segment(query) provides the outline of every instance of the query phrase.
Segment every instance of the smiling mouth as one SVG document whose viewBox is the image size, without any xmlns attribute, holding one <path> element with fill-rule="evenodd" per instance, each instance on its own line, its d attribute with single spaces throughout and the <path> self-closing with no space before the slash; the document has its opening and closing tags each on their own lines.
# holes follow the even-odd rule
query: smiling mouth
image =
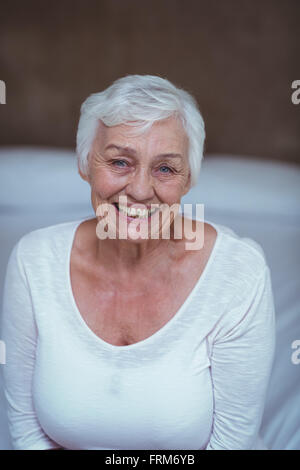
<svg viewBox="0 0 300 470">
<path fill-rule="evenodd" d="M 119 205 L 120 204 L 114 202 L 113 205 L 115 206 L 118 211 L 131 218 L 138 218 L 145 219 L 151 217 L 158 209 L 159 211 L 159 207 L 156 207 L 149 210 L 147 209 L 136 208 L 132 208 L 132 209 L 125 206 Z"/>
</svg>

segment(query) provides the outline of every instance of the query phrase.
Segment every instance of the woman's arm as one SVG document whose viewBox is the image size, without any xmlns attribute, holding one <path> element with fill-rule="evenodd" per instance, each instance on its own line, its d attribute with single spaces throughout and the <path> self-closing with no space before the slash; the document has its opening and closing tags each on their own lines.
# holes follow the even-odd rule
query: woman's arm
<svg viewBox="0 0 300 470">
<path fill-rule="evenodd" d="M 26 274 L 20 254 L 22 238 L 14 247 L 9 259 L 6 273 L 1 321 L 1 338 L 5 341 L 6 353 L 6 364 L 1 366 L 3 381 L 4 393 L 6 400 L 8 422 L 13 448 L 17 450 L 43 450 L 61 447 L 49 438 L 41 428 L 34 409 L 32 393 L 32 382 L 34 370 L 37 335 L 37 330 L 29 288 L 27 284 Z"/>
<path fill-rule="evenodd" d="M 275 325 L 275 314 L 269 267 L 266 265 L 254 287 L 241 309 L 237 308 L 230 312 L 230 321 L 226 320 L 219 329 L 213 343 L 211 359 L 211 367 L 214 395 L 214 420 L 212 434 L 206 450 L 239 450 L 245 450 L 250 449 L 254 446 L 261 423 L 268 384 L 274 359 L 276 330 Z"/>
</svg>

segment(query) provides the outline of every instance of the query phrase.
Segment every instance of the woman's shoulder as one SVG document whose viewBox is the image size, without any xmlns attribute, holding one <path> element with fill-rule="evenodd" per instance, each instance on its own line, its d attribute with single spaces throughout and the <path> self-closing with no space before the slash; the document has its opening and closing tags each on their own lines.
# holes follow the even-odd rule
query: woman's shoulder
<svg viewBox="0 0 300 470">
<path fill-rule="evenodd" d="M 265 252 L 261 244 L 254 239 L 226 225 L 206 220 L 206 223 L 214 227 L 217 232 L 216 244 L 220 244 L 220 257 L 227 263 L 222 264 L 232 270 L 237 270 L 241 273 L 245 273 L 248 275 L 253 274 L 254 277 L 259 277 L 267 265 L 267 260 Z"/>
<path fill-rule="evenodd" d="M 47 256 L 48 253 L 52 253 L 60 249 L 65 249 L 69 239 L 72 240 L 72 235 L 78 225 L 85 219 L 75 220 L 51 225 L 33 230 L 23 235 L 17 242 L 13 248 L 18 251 L 19 255 L 25 258 L 29 257 L 31 261 L 34 261 L 35 256 Z"/>
</svg>

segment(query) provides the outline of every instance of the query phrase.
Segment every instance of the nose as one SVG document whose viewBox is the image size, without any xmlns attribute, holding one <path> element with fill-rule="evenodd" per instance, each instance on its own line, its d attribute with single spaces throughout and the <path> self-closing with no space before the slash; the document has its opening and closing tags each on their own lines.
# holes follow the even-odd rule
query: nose
<svg viewBox="0 0 300 470">
<path fill-rule="evenodd" d="M 146 169 L 141 168 L 135 172 L 131 177 L 130 181 L 127 185 L 126 190 L 127 196 L 131 197 L 134 200 L 138 202 L 146 202 L 152 199 L 154 195 L 154 191 L 152 177 Z"/>
</svg>

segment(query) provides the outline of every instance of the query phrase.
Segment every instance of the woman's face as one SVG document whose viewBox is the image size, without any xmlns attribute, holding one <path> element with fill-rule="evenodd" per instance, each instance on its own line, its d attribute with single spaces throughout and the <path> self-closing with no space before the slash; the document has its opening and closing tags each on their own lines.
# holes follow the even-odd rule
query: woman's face
<svg viewBox="0 0 300 470">
<path fill-rule="evenodd" d="M 109 127 L 100 122 L 99 129 L 95 138 L 90 156 L 89 172 L 87 176 L 80 174 L 91 185 L 91 199 L 96 216 L 98 207 L 103 203 L 114 204 L 120 202 L 120 196 L 126 196 L 125 203 L 126 208 L 151 208 L 151 204 L 159 205 L 161 208 L 180 203 L 182 196 L 189 190 L 190 176 L 188 157 L 188 139 L 182 125 L 175 117 L 154 123 L 150 130 L 139 135 L 132 135 L 133 127 L 125 124 Z M 148 216 L 144 211 L 144 217 L 131 218 L 116 206 L 115 211 L 118 234 L 120 220 L 128 225 L 140 224 L 141 227 L 146 225 L 150 227 L 151 220 L 156 214 Z M 168 218 L 170 226 L 174 218 L 173 212 Z M 160 231 L 164 222 L 163 218 L 159 221 Z M 126 235 L 131 239 L 130 232 Z M 142 240 L 134 240 L 138 243 Z"/>
</svg>

